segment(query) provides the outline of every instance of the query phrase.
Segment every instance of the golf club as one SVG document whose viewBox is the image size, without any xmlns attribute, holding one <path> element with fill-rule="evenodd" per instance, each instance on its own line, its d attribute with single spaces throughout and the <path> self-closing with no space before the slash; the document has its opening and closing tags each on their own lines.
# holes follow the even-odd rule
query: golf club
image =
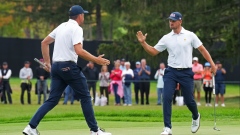
<svg viewBox="0 0 240 135">
<path fill-rule="evenodd" d="M 216 75 L 212 74 L 212 81 L 213 85 L 212 83 L 213 87 L 213 91 L 214 99 L 213 97 L 214 101 L 214 125 L 213 129 L 217 131 L 219 131 L 221 130 L 217 128 L 216 125 L 216 105 L 215 107 L 216 102 L 216 98 L 215 85 L 215 76 Z"/>
<path fill-rule="evenodd" d="M 36 58 L 34 58 L 34 62 L 35 61 L 44 67 L 46 66 L 46 65 Z"/>
</svg>

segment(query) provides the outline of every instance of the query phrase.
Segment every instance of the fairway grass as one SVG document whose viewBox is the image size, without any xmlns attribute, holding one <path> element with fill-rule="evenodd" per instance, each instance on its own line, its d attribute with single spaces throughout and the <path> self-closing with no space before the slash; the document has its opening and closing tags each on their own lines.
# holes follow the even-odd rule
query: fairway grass
<svg viewBox="0 0 240 135">
<path fill-rule="evenodd" d="M 114 135 L 160 135 L 163 126 L 162 122 L 125 122 L 105 121 L 99 121 L 99 125 L 103 127 Z M 89 135 L 89 130 L 87 126 L 86 125 L 85 121 L 72 120 L 70 121 L 61 121 L 41 122 L 41 123 L 38 128 L 41 134 L 42 135 Z M 217 123 L 217 127 L 222 131 L 217 131 L 213 130 L 213 126 L 214 122 L 212 121 L 205 121 L 201 123 L 201 126 L 199 130 L 195 135 L 235 135 L 239 134 L 239 123 L 235 122 L 228 122 L 228 125 L 226 125 L 226 121 L 221 121 Z M 0 134 L 3 135 L 18 135 L 20 134 L 27 123 L 9 123 L 7 124 L 0 124 Z M 191 121 L 187 122 L 173 122 L 173 135 L 192 135 L 191 131 L 190 130 Z"/>
</svg>

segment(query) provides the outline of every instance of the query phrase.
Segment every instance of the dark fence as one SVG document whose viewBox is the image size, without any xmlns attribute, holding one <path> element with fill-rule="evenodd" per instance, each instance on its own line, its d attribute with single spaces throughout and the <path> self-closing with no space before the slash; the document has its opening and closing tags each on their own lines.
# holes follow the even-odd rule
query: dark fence
<svg viewBox="0 0 240 135">
<path fill-rule="evenodd" d="M 40 58 L 42 57 L 41 50 L 41 40 L 37 39 L 29 39 L 9 38 L 0 38 L 0 64 L 5 61 L 9 63 L 9 68 L 11 68 L 13 73 L 12 75 L 14 76 L 18 76 L 19 74 L 20 69 L 24 66 L 23 62 L 27 60 L 31 62 L 31 68 L 33 69 L 33 73 L 38 64 L 32 59 L 36 58 Z M 240 81 L 240 65 L 232 66 L 231 63 L 223 63 L 223 65 L 226 69 L 227 70 L 226 79 L 228 81 Z M 90 41 L 84 41 L 83 46 L 87 51 L 96 56 L 98 47 L 101 43 L 112 43 L 110 42 Z M 80 58 L 79 57 L 78 64 L 79 66 L 84 67 L 87 63 L 88 62 L 84 60 Z M 152 71 L 151 75 L 153 80 L 153 77 L 156 71 L 156 69 L 152 68 L 151 71 Z M 51 45 L 50 46 L 50 53 L 52 56 L 53 47 L 55 46 Z M 132 61 L 132 68 L 135 68 L 134 61 Z M 113 65 L 110 65 L 108 69 L 112 69 Z M 97 66 L 99 70 L 100 70 L 100 66 Z"/>
</svg>

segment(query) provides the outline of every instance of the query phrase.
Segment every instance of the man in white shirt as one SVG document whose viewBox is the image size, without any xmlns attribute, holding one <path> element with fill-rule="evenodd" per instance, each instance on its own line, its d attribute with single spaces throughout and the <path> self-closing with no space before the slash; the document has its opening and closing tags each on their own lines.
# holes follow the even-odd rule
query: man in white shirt
<svg viewBox="0 0 240 135">
<path fill-rule="evenodd" d="M 163 81 L 163 77 L 165 69 L 165 64 L 164 63 L 160 63 L 159 68 L 156 72 L 154 78 L 158 80 L 157 85 L 157 94 L 158 96 L 157 105 L 161 105 L 162 103 L 162 96 L 164 85 Z"/>
<path fill-rule="evenodd" d="M 29 61 L 25 61 L 24 63 L 24 67 L 20 70 L 19 77 L 21 80 L 21 97 L 20 95 L 21 104 L 24 104 L 24 93 L 27 89 L 28 104 L 31 104 L 31 89 L 32 85 L 30 80 L 32 79 L 33 75 L 32 69 L 30 67 L 30 63 Z"/>
<path fill-rule="evenodd" d="M 172 30 L 169 34 L 164 35 L 154 47 L 150 46 L 145 42 L 147 34 L 143 35 L 142 31 L 138 31 L 136 37 L 137 35 L 138 40 L 147 53 L 154 56 L 163 51 L 164 51 L 166 48 L 169 54 L 168 57 L 168 67 L 165 71 L 163 78 L 164 83 L 163 96 L 163 106 L 164 126 L 164 130 L 160 135 L 167 135 L 172 134 L 171 127 L 172 129 L 171 121 L 172 103 L 171 105 L 173 95 L 178 82 L 182 88 L 182 92 L 185 102 L 185 103 L 192 114 L 192 119 L 191 132 L 196 133 L 200 126 L 200 114 L 198 111 L 196 103 L 193 96 L 193 77 L 194 73 L 192 71 L 192 55 L 193 47 L 198 49 L 206 60 L 211 64 L 213 74 L 217 73 L 216 72 L 216 68 L 214 63 L 209 53 L 202 44 L 202 43 L 194 33 L 184 29 L 181 25 L 182 23 L 182 17 L 181 13 L 177 12 L 172 12 L 169 17 L 169 25 Z"/>
<path fill-rule="evenodd" d="M 83 49 L 83 29 L 78 25 L 83 24 L 84 20 L 84 13 L 89 13 L 82 8 L 80 5 L 75 5 L 70 8 L 69 13 L 69 21 L 65 22 L 61 24 L 50 33 L 42 42 L 42 52 L 45 63 L 45 70 L 51 72 L 51 91 L 48 99 L 44 103 L 38 110 L 32 118 L 28 126 L 22 131 L 26 135 L 38 135 L 39 133 L 36 129 L 39 123 L 46 114 L 57 105 L 66 86 L 69 85 L 74 91 L 75 99 L 80 100 L 83 113 L 86 121 L 90 130 L 90 135 L 111 135 L 111 133 L 107 133 L 101 130 L 98 126 L 93 111 L 90 93 L 87 86 L 86 79 L 81 70 L 77 65 L 78 56 L 88 61 L 91 61 L 100 65 L 109 65 L 110 61 L 101 57 L 105 56 L 103 55 L 96 57 L 90 54 L 90 53 Z M 49 45 L 54 42 L 54 48 L 52 60 L 52 69 L 51 66 L 49 51 Z"/>
<path fill-rule="evenodd" d="M 0 80 L 2 80 L 3 89 L 2 90 L 2 99 L 4 104 L 7 104 L 7 98 L 8 98 L 9 105 L 10 104 L 12 104 L 12 99 L 11 94 L 12 92 L 11 87 L 9 81 L 10 78 L 12 73 L 11 69 L 8 68 L 8 64 L 7 62 L 3 62 L 2 67 L 3 67 L 0 71 Z M 6 95 L 7 93 L 7 96 Z"/>
</svg>

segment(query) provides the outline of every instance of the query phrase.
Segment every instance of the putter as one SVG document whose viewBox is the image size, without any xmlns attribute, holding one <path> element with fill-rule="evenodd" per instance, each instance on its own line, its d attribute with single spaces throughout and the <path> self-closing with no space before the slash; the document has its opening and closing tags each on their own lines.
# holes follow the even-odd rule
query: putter
<svg viewBox="0 0 240 135">
<path fill-rule="evenodd" d="M 215 103 L 216 105 L 216 99 L 215 86 L 215 77 L 213 73 L 212 75 L 212 79 L 213 87 L 213 91 L 214 99 L 213 97 L 214 101 L 214 125 L 213 129 L 217 131 L 219 131 L 221 130 L 217 128 L 216 125 L 216 108 Z"/>
<path fill-rule="evenodd" d="M 35 61 L 44 67 L 46 66 L 46 65 L 36 58 L 34 58 L 34 62 Z"/>
</svg>

